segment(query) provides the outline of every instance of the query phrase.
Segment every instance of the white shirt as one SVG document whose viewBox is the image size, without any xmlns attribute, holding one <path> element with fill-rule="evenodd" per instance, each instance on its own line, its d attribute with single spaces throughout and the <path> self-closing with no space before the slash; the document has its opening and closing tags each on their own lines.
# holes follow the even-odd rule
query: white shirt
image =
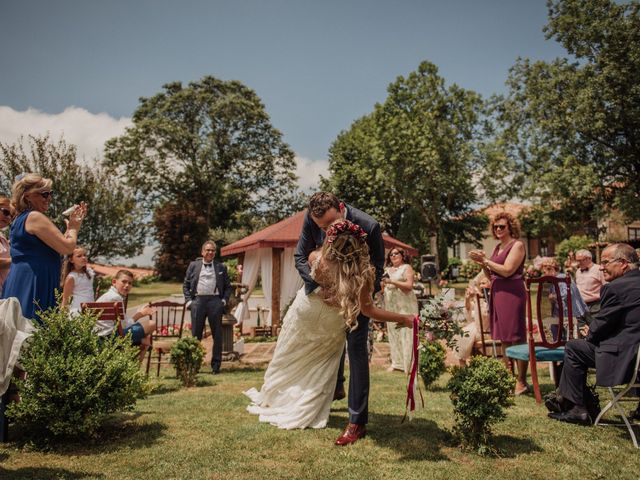
<svg viewBox="0 0 640 480">
<path fill-rule="evenodd" d="M 198 295 L 216 295 L 216 276 L 215 269 L 212 262 L 211 264 L 207 264 L 203 263 L 200 274 L 196 291 Z"/>
<path fill-rule="evenodd" d="M 100 336 L 104 336 L 111 335 L 115 328 L 115 324 L 113 321 L 101 320 L 96 321 L 96 333 Z M 99 297 L 95 302 L 123 302 L 124 300 L 115 287 L 111 286 L 109 290 Z M 129 328 L 135 321 L 125 313 L 125 317 L 122 322 L 123 328 Z"/>
<path fill-rule="evenodd" d="M 72 300 L 70 306 L 70 311 L 75 312 L 79 312 L 81 308 L 81 303 L 94 302 L 93 279 L 95 275 L 93 269 L 87 268 L 88 277 L 84 272 L 71 271 L 68 276 L 72 277 L 74 280 L 74 286 L 72 294 Z"/>
</svg>

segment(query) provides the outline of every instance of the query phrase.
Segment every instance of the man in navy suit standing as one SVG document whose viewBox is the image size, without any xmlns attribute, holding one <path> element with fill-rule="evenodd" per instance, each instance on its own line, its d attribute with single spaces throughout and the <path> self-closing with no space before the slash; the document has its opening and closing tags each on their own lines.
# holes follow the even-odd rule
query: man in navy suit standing
<svg viewBox="0 0 640 480">
<path fill-rule="evenodd" d="M 384 245 L 380 225 L 369 215 L 340 201 L 334 194 L 326 192 L 317 192 L 310 199 L 302 230 L 295 254 L 296 267 L 304 282 L 307 295 L 316 290 L 319 286 L 311 276 L 308 260 L 309 254 L 321 246 L 324 240 L 326 229 L 336 220 L 344 218 L 358 225 L 368 234 L 367 241 L 372 265 L 375 267 L 375 277 L 374 292 L 379 291 L 384 262 Z M 358 327 L 347 335 L 347 350 L 349 357 L 350 372 L 348 405 L 349 409 L 349 423 L 336 442 L 337 445 L 346 445 L 352 443 L 365 436 L 368 419 L 369 372 L 367 344 L 369 318 L 360 314 L 358 318 Z M 344 397 L 343 375 L 344 361 L 343 357 L 336 387 L 336 398 Z"/>
<path fill-rule="evenodd" d="M 222 356 L 222 316 L 231 293 L 231 286 L 226 266 L 214 260 L 216 252 L 216 244 L 212 241 L 208 241 L 203 244 L 201 253 L 202 257 L 190 263 L 186 273 L 183 288 L 187 308 L 191 308 L 192 326 L 192 334 L 201 341 L 206 317 L 209 323 L 214 339 L 211 364 L 212 374 L 219 374 Z"/>
</svg>

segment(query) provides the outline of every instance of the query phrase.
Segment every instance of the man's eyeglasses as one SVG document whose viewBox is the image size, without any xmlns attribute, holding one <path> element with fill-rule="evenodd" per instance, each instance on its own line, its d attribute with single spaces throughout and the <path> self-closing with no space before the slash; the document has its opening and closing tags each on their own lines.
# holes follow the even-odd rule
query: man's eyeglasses
<svg viewBox="0 0 640 480">
<path fill-rule="evenodd" d="M 40 191 L 42 192 L 37 192 L 42 198 L 47 199 L 53 196 L 53 192 L 51 191 Z"/>
<path fill-rule="evenodd" d="M 504 224 L 496 224 L 494 225 L 493 226 L 493 230 L 502 230 L 508 227 Z"/>
<path fill-rule="evenodd" d="M 11 211 L 8 209 L 4 208 L 0 208 L 0 212 L 6 217 L 12 217 Z"/>
<path fill-rule="evenodd" d="M 626 261 L 625 259 L 619 258 L 614 258 L 616 259 L 608 260 L 601 260 L 600 265 L 603 267 L 605 267 L 610 264 L 619 261 Z"/>
</svg>

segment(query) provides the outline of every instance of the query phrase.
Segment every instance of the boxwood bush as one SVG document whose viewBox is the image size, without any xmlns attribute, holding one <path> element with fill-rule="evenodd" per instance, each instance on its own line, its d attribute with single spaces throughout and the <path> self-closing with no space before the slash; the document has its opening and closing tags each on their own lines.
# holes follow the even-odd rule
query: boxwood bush
<svg viewBox="0 0 640 480">
<path fill-rule="evenodd" d="M 427 389 L 446 371 L 446 366 L 445 362 L 446 356 L 446 351 L 439 341 L 436 340 L 431 342 L 427 342 L 420 346 L 419 357 L 419 372 L 424 384 Z"/>
<path fill-rule="evenodd" d="M 205 354 L 204 348 L 199 340 L 194 337 L 183 337 L 172 346 L 170 353 L 170 361 L 175 366 L 177 376 L 181 381 L 184 386 L 189 387 L 195 385 L 196 377 L 200 370 Z"/>
<path fill-rule="evenodd" d="M 137 358 L 139 350 L 131 346 L 129 338 L 99 337 L 93 331 L 97 318 L 91 314 L 80 314 L 70 317 L 65 309 L 54 308 L 42 313 L 43 326 L 36 331 L 22 350 L 20 361 L 27 374 L 26 379 L 17 381 L 20 398 L 20 402 L 10 404 L 6 414 L 41 439 L 64 436 L 94 436 L 107 417 L 114 412 L 132 409 L 138 399 L 145 395 L 149 389 L 146 377 L 141 371 Z"/>
<path fill-rule="evenodd" d="M 451 392 L 450 397 L 453 404 L 455 421 L 454 432 L 458 437 L 464 447 L 473 449 L 482 455 L 494 453 L 491 443 L 491 426 L 497 422 L 502 421 L 506 417 L 505 408 L 512 405 L 512 393 L 514 388 L 515 380 L 501 361 L 494 358 L 475 356 L 467 367 L 453 367 L 452 376 L 449 381 L 447 387 Z"/>
</svg>

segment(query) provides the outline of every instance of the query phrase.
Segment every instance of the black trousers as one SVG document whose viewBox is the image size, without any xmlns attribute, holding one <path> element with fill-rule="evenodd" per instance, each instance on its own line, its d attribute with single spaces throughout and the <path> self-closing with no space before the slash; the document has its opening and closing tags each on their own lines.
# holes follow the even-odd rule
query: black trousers
<svg viewBox="0 0 640 480">
<path fill-rule="evenodd" d="M 368 399 L 370 386 L 368 352 L 368 344 L 369 318 L 361 315 L 358 318 L 358 327 L 347 335 L 347 351 L 349 356 L 350 372 L 348 398 L 349 422 L 363 425 L 368 422 Z M 343 352 L 339 367 L 337 382 L 337 387 L 341 385 L 345 381 L 344 372 L 345 352 Z"/>
<path fill-rule="evenodd" d="M 590 393 L 586 386 L 587 374 L 589 368 L 595 368 L 595 345 L 579 338 L 566 343 L 565 350 L 564 363 L 559 384 L 559 391 L 562 396 L 577 405 L 581 406 L 585 406 L 586 402 L 585 400 Z"/>
<path fill-rule="evenodd" d="M 217 370 L 220 368 L 222 356 L 222 316 L 224 312 L 224 306 L 221 298 L 216 295 L 203 295 L 196 297 L 192 304 L 191 310 L 192 320 L 192 335 L 200 340 L 202 339 L 205 323 L 205 318 L 207 318 L 214 338 L 211 364 L 212 370 Z"/>
</svg>

